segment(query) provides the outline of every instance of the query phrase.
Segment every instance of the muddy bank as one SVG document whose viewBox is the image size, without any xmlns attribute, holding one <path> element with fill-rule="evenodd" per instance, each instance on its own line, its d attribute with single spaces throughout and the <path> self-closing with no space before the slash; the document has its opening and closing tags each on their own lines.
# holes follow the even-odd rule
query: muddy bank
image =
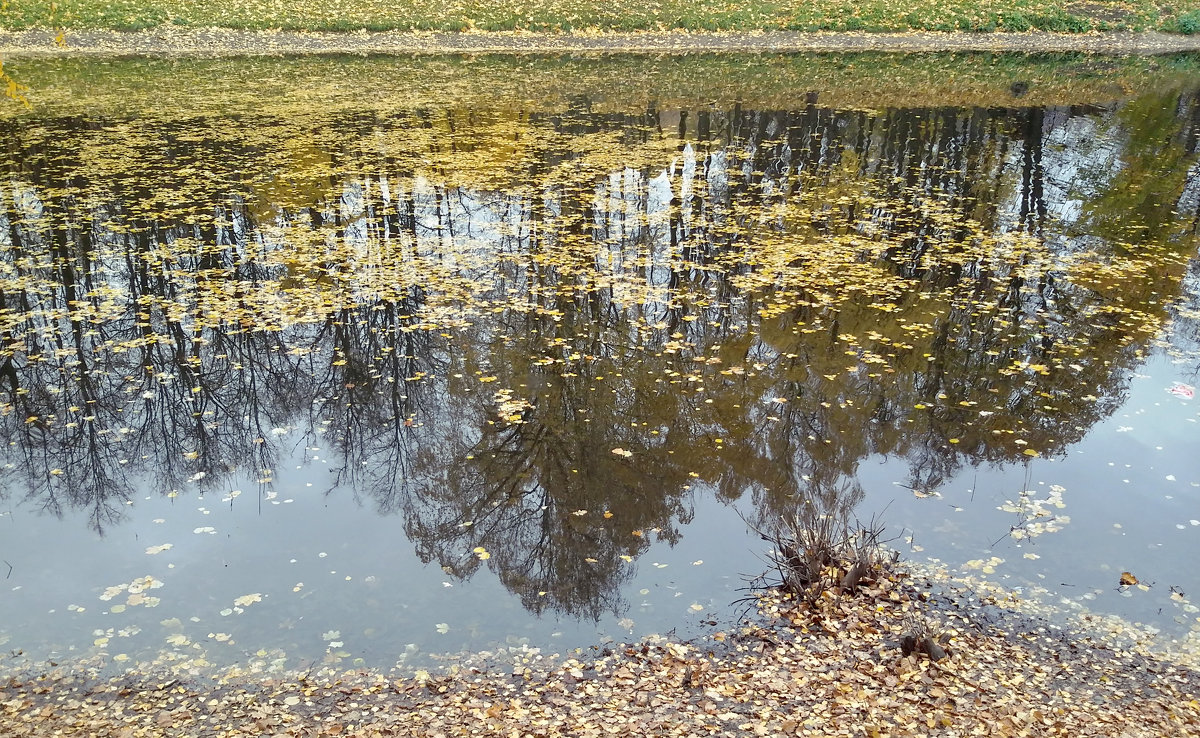
<svg viewBox="0 0 1200 738">
<path fill-rule="evenodd" d="M 961 33 L 813 33 L 785 32 L 689 33 L 685 32 L 548 34 L 517 32 L 467 33 L 337 33 L 247 32 L 222 29 L 188 30 L 165 28 L 132 33 L 109 31 L 71 31 L 58 43 L 51 31 L 0 32 L 0 55 L 8 57 L 51 55 L 252 55 L 306 53 L 376 53 L 399 54 L 482 53 L 618 53 L 673 54 L 709 52 L 890 51 L 901 52 L 972 51 L 1049 52 L 1079 51 L 1108 54 L 1157 54 L 1200 50 L 1200 36 L 1142 33 L 1060 34 L 1043 32 L 975 34 Z"/>
</svg>

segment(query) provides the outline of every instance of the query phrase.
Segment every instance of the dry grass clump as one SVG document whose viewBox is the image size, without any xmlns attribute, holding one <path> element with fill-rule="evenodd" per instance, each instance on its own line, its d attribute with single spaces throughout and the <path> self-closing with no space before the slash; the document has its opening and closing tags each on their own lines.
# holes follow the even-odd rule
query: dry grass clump
<svg viewBox="0 0 1200 738">
<path fill-rule="evenodd" d="M 780 594 L 784 602 L 791 601 L 796 622 L 820 622 L 831 616 L 836 617 L 839 609 L 831 603 L 843 597 L 863 593 L 863 599 L 887 606 L 877 595 L 900 578 L 895 566 L 899 553 L 884 549 L 881 539 L 884 528 L 877 517 L 865 524 L 850 520 L 846 512 L 825 512 L 809 503 L 800 513 L 782 520 L 774 530 L 762 536 L 774 545 L 767 555 L 774 571 L 759 578 L 760 592 Z M 903 656 L 925 656 L 934 662 L 944 659 L 954 630 L 936 624 L 922 613 L 909 611 L 904 616 L 898 644 Z"/>
<path fill-rule="evenodd" d="M 774 571 L 762 577 L 765 582 L 798 602 L 814 605 L 823 598 L 853 593 L 862 585 L 873 583 L 886 574 L 897 560 L 896 553 L 884 551 L 881 539 L 883 527 L 876 517 L 865 524 L 856 521 L 850 522 L 847 515 L 826 512 L 807 504 L 803 511 L 783 520 L 774 530 L 759 533 L 774 546 L 767 556 Z"/>
</svg>

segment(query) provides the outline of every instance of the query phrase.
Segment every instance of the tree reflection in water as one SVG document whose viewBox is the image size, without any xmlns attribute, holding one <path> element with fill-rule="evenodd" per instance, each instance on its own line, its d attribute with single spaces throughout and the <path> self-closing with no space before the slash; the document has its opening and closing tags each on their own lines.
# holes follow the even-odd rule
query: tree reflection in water
<svg viewBox="0 0 1200 738">
<path fill-rule="evenodd" d="M 863 495 L 857 467 L 874 454 L 906 460 L 912 489 L 933 490 L 965 467 L 1062 453 L 1123 400 L 1127 378 L 1175 310 L 1181 286 L 1195 248 L 1197 96 L 1185 89 L 1100 107 L 834 110 L 813 93 L 794 110 L 698 109 L 595 113 L 586 98 L 559 112 L 447 109 L 398 110 L 387 116 L 313 112 L 303 120 L 262 115 L 232 128 L 227 118 L 4 121 L 0 216 L 0 377 L 7 464 L 3 494 L 52 510 L 86 509 L 97 532 L 119 524 L 137 481 L 151 474 L 162 494 L 193 484 L 216 490 L 230 474 L 252 472 L 268 490 L 289 428 L 336 451 L 338 489 L 401 519 L 421 559 L 464 579 L 485 563 L 528 609 L 592 618 L 623 609 L 619 590 L 651 538 L 675 542 L 701 487 L 728 501 L 749 497 L 762 525 L 811 501 L 850 511 Z"/>
</svg>

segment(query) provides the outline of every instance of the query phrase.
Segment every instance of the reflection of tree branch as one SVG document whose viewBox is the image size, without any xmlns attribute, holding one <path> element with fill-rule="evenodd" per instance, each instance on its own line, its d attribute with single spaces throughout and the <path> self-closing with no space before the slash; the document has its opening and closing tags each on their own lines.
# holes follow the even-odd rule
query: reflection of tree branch
<svg viewBox="0 0 1200 738">
<path fill-rule="evenodd" d="M 486 562 L 529 609 L 595 617 L 623 608 L 616 593 L 649 543 L 631 531 L 659 529 L 658 539 L 673 544 L 692 513 L 686 489 L 700 484 L 728 502 L 750 493 L 763 520 L 806 506 L 846 510 L 862 497 L 857 464 L 875 453 L 905 459 L 914 488 L 936 486 L 967 464 L 1024 459 L 1018 439 L 1046 454 L 1059 452 L 1116 407 L 1146 334 L 1114 316 L 1177 292 L 1178 269 L 1123 246 L 1147 270 L 1145 283 L 1091 286 L 1051 272 L 1070 240 L 988 241 L 988 248 L 1026 248 L 1015 258 L 971 249 L 1012 224 L 1039 235 L 1046 231 L 1047 128 L 1076 111 L 890 111 L 879 115 L 824 109 L 813 96 L 799 111 L 703 110 L 680 116 L 676 142 L 656 108 L 632 115 L 594 113 L 582 99 L 567 114 L 519 118 L 521 153 L 482 182 L 451 182 L 458 156 L 479 160 L 494 129 L 461 111 L 323 118 L 304 138 L 315 173 L 298 173 L 285 136 L 229 142 L 217 121 L 141 122 L 137 138 L 99 122 L 47 121 L 45 134 L 2 123 L 8 181 L 0 192 L 0 222 L 6 233 L 0 301 L 0 380 L 9 387 L 0 426 L 30 494 L 52 511 L 86 508 L 96 529 L 112 524 L 141 475 L 152 470 L 162 492 L 203 474 L 212 486 L 240 468 L 273 469 L 283 451 L 272 430 L 296 426 L 333 451 L 337 483 L 401 518 L 421 557 L 466 578 Z M 1143 168 L 1179 145 L 1176 117 L 1158 117 L 1126 154 Z M 105 150 L 123 152 L 146 176 L 130 177 L 87 159 Z M 1163 206 L 1137 210 L 1163 239 L 1180 235 Z M 1107 189 L 1088 212 L 1123 212 Z M 393 138 L 406 142 L 373 150 L 343 144 Z M 192 164 L 215 170 L 201 182 L 184 173 Z M 1071 351 L 1084 348 L 1077 370 L 1060 366 Z M 1079 399 L 1083 383 L 1098 399 Z"/>
</svg>

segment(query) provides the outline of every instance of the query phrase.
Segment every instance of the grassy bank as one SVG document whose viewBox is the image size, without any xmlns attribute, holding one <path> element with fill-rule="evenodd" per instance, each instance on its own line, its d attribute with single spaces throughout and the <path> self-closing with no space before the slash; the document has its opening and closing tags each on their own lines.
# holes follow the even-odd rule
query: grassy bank
<svg viewBox="0 0 1200 738">
<path fill-rule="evenodd" d="M 0 27 L 10 30 L 37 28 L 136 30 L 164 26 L 273 30 L 342 31 L 367 30 L 491 31 L 506 30 L 557 31 L 768 30 L 835 31 L 1027 31 L 1084 32 L 1098 30 L 1157 30 L 1186 33 L 1200 32 L 1200 0 L 1172 0 L 1162 3 L 1139 3 L 1128 0 L 1007 0 L 984 3 L 968 0 L 778 0 L 731 3 L 718 0 L 458 0 L 432 4 L 410 0 L 361 0 L 278 2 L 271 0 L 213 0 L 201 3 L 184 0 L 10 0 L 0 3 Z"/>
</svg>

